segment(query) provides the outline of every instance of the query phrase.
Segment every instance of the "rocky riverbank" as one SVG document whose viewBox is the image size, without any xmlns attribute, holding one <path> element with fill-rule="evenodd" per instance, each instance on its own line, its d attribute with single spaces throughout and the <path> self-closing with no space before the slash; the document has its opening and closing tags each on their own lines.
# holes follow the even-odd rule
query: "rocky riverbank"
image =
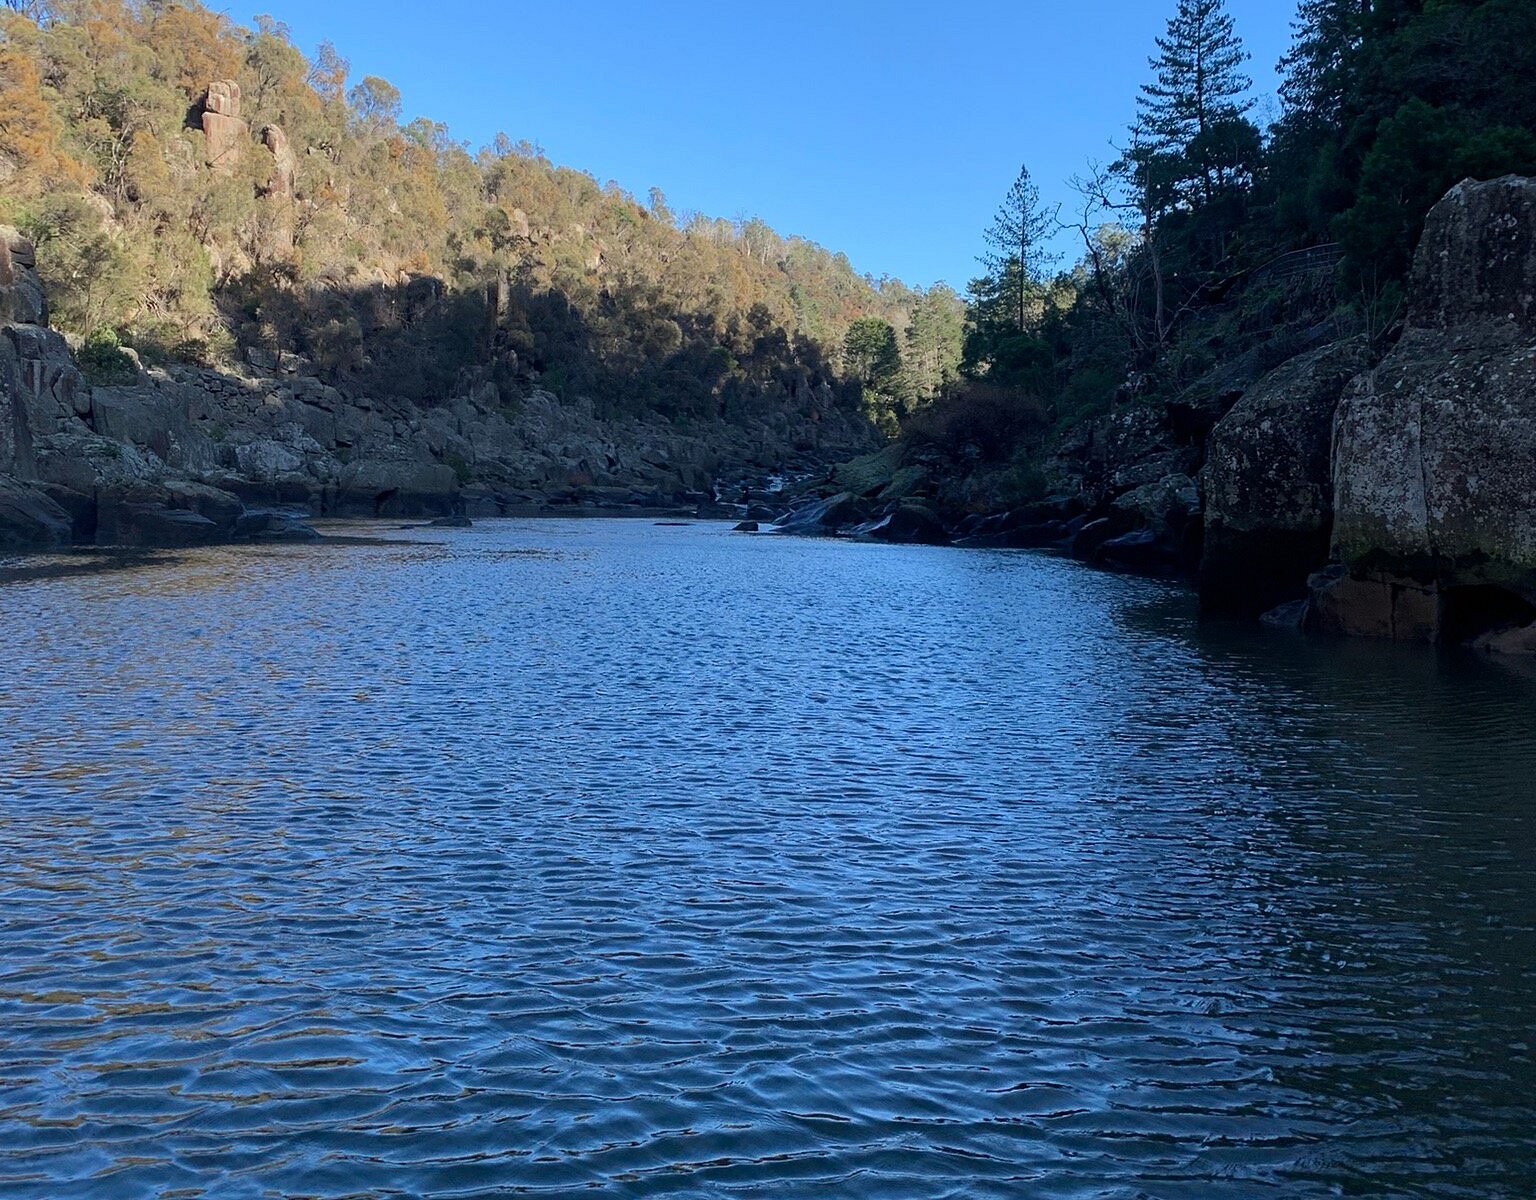
<svg viewBox="0 0 1536 1200">
<path fill-rule="evenodd" d="M 698 422 L 686 428 L 661 420 L 604 421 L 583 401 L 564 401 L 545 391 L 508 399 L 487 383 L 428 407 L 343 390 L 322 381 L 301 357 L 273 356 L 218 370 L 175 364 L 135 370 L 126 386 L 90 386 L 65 338 L 52 329 L 32 247 L 13 230 L 0 228 L 0 549 L 30 549 L 62 544 L 181 545 L 225 540 L 310 538 L 310 517 L 472 517 L 543 511 L 711 511 L 718 487 L 739 493 L 743 481 L 782 471 L 824 471 L 826 463 L 870 448 L 871 429 L 831 401 L 804 417 Z"/>
<path fill-rule="evenodd" d="M 1108 568 L 1191 578 L 1207 611 L 1329 633 L 1536 653 L 1536 180 L 1512 177 L 1457 186 L 1432 212 L 1415 262 L 1405 326 L 1390 347 L 1325 325 L 1283 330 L 1173 401 L 1138 401 L 1130 388 L 1123 406 L 1065 432 L 1045 470 L 1054 494 L 1026 505 L 995 506 L 972 465 L 920 445 L 898 445 L 846 465 L 801 496 L 779 528 L 802 533 L 838 533 L 970 546 L 1048 549 Z"/>
</svg>

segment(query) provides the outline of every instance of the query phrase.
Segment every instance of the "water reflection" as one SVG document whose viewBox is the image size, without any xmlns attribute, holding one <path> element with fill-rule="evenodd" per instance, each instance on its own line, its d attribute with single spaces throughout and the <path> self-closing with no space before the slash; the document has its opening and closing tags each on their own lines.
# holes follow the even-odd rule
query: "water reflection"
<svg viewBox="0 0 1536 1200">
<path fill-rule="evenodd" d="M 0 667 L 0 1041 L 0 1194 L 22 1196 L 660 1195 L 1066 1197 L 1526 1196 L 1536 1189 L 1530 1030 L 1536 1027 L 1533 681 L 1492 664 L 1389 647 L 1326 646 L 1197 622 L 1178 591 L 1033 556 L 733 537 L 711 525 L 507 521 L 395 544 L 197 551 L 138 570 L 10 581 L 0 592 L 14 651 Z"/>
</svg>

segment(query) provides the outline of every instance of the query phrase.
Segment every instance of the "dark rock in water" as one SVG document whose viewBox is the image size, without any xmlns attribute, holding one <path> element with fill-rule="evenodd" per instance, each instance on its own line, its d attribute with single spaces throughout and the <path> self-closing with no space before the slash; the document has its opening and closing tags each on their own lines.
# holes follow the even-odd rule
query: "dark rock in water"
<svg viewBox="0 0 1536 1200">
<path fill-rule="evenodd" d="M 98 507 L 96 496 L 61 485 L 46 483 L 31 484 L 44 493 L 68 514 L 72 526 L 70 541 L 81 544 L 91 544 L 95 541 Z"/>
<path fill-rule="evenodd" d="M 42 491 L 22 485 L 4 477 L 0 477 L 0 550 L 35 549 L 66 543 L 71 539 L 72 525 L 70 514 Z"/>
<path fill-rule="evenodd" d="M 1205 551 L 1200 571 L 1201 600 L 1207 610 L 1251 617 L 1304 594 L 1308 577 L 1327 562 L 1333 514 L 1331 444 L 1334 415 L 1349 383 L 1366 366 L 1364 340 L 1352 340 L 1301 356 L 1261 379 L 1215 427 L 1205 474 Z"/>
<path fill-rule="evenodd" d="M 226 533 L 232 533 L 246 509 L 239 498 L 226 491 L 203 484 L 184 480 L 173 480 L 162 484 L 167 507 L 194 512 L 210 520 Z"/>
<path fill-rule="evenodd" d="M 1001 530 L 974 533 L 954 541 L 957 546 L 972 548 L 1039 549 L 1058 546 L 1069 534 L 1068 522 L 1055 521 L 1041 524 L 1019 526 Z"/>
<path fill-rule="evenodd" d="M 1311 604 L 1306 600 L 1298 600 L 1281 605 L 1263 614 L 1260 619 L 1262 624 L 1270 628 L 1290 632 L 1301 632 L 1306 626 Z"/>
<path fill-rule="evenodd" d="M 97 544 L 143 547 L 178 547 L 214 544 L 226 537 L 226 531 L 213 520 L 191 510 L 170 508 L 161 503 L 129 501 L 104 504 L 98 514 Z"/>
<path fill-rule="evenodd" d="M 1431 642 L 1441 640 L 1442 610 L 1439 587 L 1436 583 L 1378 572 L 1351 574 L 1347 567 L 1336 566 L 1314 575 L 1310 582 L 1311 594 L 1309 622 L 1320 633 L 1387 640 Z"/>
<path fill-rule="evenodd" d="M 760 526 L 758 522 L 754 520 L 742 521 L 734 527 L 733 532 L 746 533 L 756 533 L 760 531 Z"/>
<path fill-rule="evenodd" d="M 1175 554 L 1171 552 L 1166 541 L 1153 530 L 1143 529 L 1108 540 L 1100 546 L 1095 557 L 1096 561 L 1126 570 L 1142 573 L 1157 573 L 1172 568 L 1176 562 Z"/>
<path fill-rule="evenodd" d="M 882 519 L 861 529 L 860 533 L 875 539 L 894 543 L 924 545 L 949 545 L 950 538 L 942 522 L 932 511 L 923 506 L 904 504 Z"/>
<path fill-rule="evenodd" d="M 1070 549 L 1072 556 L 1084 561 L 1093 561 L 1104 544 L 1122 533 L 1124 528 L 1122 522 L 1106 517 L 1090 520 L 1071 536 Z"/>
<path fill-rule="evenodd" d="M 429 523 L 429 527 L 440 528 L 469 528 L 473 526 L 473 522 L 469 517 L 461 515 L 452 515 L 435 519 Z"/>
<path fill-rule="evenodd" d="M 806 535 L 827 535 L 835 532 L 840 528 L 856 525 L 866 518 L 868 509 L 856 496 L 848 492 L 842 492 L 827 499 L 804 506 L 779 518 L 775 523 L 784 532 Z"/>
<path fill-rule="evenodd" d="M 234 537 L 259 541 L 309 542 L 322 540 L 322 535 L 295 514 L 279 510 L 252 510 L 243 514 L 236 524 Z"/>
</svg>

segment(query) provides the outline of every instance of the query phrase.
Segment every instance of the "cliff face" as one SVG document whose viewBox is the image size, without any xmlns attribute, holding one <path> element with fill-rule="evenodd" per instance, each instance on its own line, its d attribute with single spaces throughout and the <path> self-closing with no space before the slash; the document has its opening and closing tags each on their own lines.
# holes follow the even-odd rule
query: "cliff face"
<svg viewBox="0 0 1536 1200">
<path fill-rule="evenodd" d="M 1330 631 L 1418 640 L 1472 640 L 1511 649 L 1536 643 L 1536 632 L 1524 629 L 1536 616 L 1536 180 L 1508 178 L 1458 186 L 1432 211 L 1415 265 L 1407 327 L 1399 344 L 1380 366 L 1353 381 L 1339 408 L 1333 430 L 1334 550 L 1342 570 L 1318 582 L 1313 601 L 1319 626 Z"/>
<path fill-rule="evenodd" d="M 1123 405 L 1065 431 L 1043 469 L 1059 494 L 1003 512 L 984 497 L 985 471 L 911 446 L 893 464 L 921 462 L 935 486 L 927 490 L 962 545 L 1056 549 L 1089 562 L 1138 572 L 1195 574 L 1205 609 L 1348 635 L 1536 653 L 1536 180 L 1512 177 L 1455 187 L 1431 213 L 1412 277 L 1405 330 L 1384 359 L 1375 360 L 1365 335 L 1345 336 L 1332 319 L 1275 330 L 1259 346 L 1219 363 L 1205 379 L 1175 400 L 1137 397 L 1128 385 Z M 893 477 L 889 469 L 862 492 L 840 477 L 823 486 L 868 501 Z"/>
<path fill-rule="evenodd" d="M 303 360 L 285 356 L 232 372 L 179 367 L 141 371 L 129 387 L 88 387 L 64 339 L 48 327 L 47 302 L 35 272 L 33 249 L 12 230 L 0 228 L 0 548 L 43 546 L 68 541 L 101 544 L 154 544 L 302 534 L 293 515 L 490 515 L 553 504 L 665 506 L 709 500 L 717 475 L 766 470 L 867 450 L 870 433 L 830 400 L 807 416 L 699 423 L 684 431 L 663 420 L 602 421 L 587 403 L 565 403 L 542 391 L 508 405 L 487 385 L 425 410 L 408 402 L 344 393 L 314 377 Z"/>
<path fill-rule="evenodd" d="M 1303 354 L 1255 383 L 1213 431 L 1204 475 L 1205 541 L 1200 576 L 1202 600 L 1209 610 L 1256 616 L 1301 595 L 1309 576 L 1328 556 L 1334 514 L 1330 430 L 1342 393 L 1365 364 L 1364 339 L 1354 339 Z"/>
</svg>

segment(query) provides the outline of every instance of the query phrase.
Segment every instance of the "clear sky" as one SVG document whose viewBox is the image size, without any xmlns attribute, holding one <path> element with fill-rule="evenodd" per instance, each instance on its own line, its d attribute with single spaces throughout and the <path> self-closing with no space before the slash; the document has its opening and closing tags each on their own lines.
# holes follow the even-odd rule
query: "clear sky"
<svg viewBox="0 0 1536 1200">
<path fill-rule="evenodd" d="M 1066 182 L 1091 157 L 1105 158 L 1131 118 L 1153 45 L 1175 0 L 973 0 L 945 3 L 874 0 L 787 0 L 757 4 L 715 0 L 569 0 L 535 4 L 469 0 L 256 0 L 263 8 L 225 10 L 244 24 L 259 10 L 285 23 L 306 54 L 327 39 L 352 63 L 353 79 L 379 74 L 401 89 L 406 120 L 420 115 L 447 123 L 456 138 L 479 149 L 499 132 L 540 145 L 552 160 L 618 183 L 641 198 L 658 185 L 675 210 L 727 217 L 760 216 L 782 234 L 798 234 L 847 253 L 859 271 L 925 284 L 942 279 L 961 289 L 974 272 L 981 232 L 1022 162 L 1028 163 L 1049 202 L 1069 199 Z M 1274 65 L 1288 44 L 1295 0 L 1230 0 L 1230 8 L 1254 58 L 1251 71 L 1260 94 L 1274 96 Z"/>
</svg>

